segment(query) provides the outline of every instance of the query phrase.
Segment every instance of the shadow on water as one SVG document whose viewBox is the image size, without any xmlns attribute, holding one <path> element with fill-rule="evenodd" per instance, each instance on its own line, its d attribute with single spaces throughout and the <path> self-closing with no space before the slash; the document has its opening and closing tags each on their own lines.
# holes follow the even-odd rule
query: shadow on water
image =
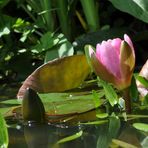
<svg viewBox="0 0 148 148">
<path fill-rule="evenodd" d="M 119 121 L 113 119 L 113 120 L 103 124 L 96 124 L 86 125 L 82 124 L 69 126 L 62 124 L 43 124 L 31 123 L 31 122 L 26 125 L 20 125 L 14 126 L 8 129 L 9 133 L 9 148 L 28 148 L 61 148 L 106 148 L 123 147 L 136 148 L 144 147 L 146 148 L 146 144 L 145 140 L 148 140 L 147 137 L 148 133 L 142 132 L 138 130 L 136 130 L 132 125 L 131 127 L 131 123 L 118 120 Z M 80 136 L 75 139 L 69 138 L 71 140 L 66 140 L 62 143 L 61 139 L 74 135 L 75 135 L 80 132 L 81 131 L 83 132 L 81 136 Z M 124 147 L 124 143 L 120 143 L 121 141 L 127 143 Z"/>
</svg>

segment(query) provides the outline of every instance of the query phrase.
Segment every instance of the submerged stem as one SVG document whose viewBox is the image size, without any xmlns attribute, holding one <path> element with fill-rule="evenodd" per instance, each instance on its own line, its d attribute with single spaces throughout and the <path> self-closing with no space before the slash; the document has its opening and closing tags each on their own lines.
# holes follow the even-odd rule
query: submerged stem
<svg viewBox="0 0 148 148">
<path fill-rule="evenodd" d="M 125 107 L 126 113 L 131 113 L 131 101 L 129 88 L 127 88 L 123 90 L 123 98 L 125 101 Z"/>
</svg>

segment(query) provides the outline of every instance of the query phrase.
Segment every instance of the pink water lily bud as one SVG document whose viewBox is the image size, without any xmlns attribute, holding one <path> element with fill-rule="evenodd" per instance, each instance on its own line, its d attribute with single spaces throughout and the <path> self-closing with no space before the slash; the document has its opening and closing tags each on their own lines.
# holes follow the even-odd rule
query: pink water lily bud
<svg viewBox="0 0 148 148">
<path fill-rule="evenodd" d="M 128 35 L 125 34 L 124 36 L 124 40 L 119 39 L 121 38 L 110 39 L 106 41 L 104 41 L 96 46 L 96 50 L 95 52 L 91 46 L 89 46 L 89 52 L 91 59 L 92 65 L 95 72 L 100 78 L 108 82 L 113 84 L 117 89 L 121 90 L 130 86 L 131 82 L 131 80 L 135 64 L 135 54 L 133 44 L 131 40 Z"/>
</svg>

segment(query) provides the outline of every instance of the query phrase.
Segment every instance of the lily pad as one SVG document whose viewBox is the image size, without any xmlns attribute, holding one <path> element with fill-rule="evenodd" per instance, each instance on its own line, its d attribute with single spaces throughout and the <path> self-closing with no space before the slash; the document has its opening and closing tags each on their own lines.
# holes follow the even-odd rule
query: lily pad
<svg viewBox="0 0 148 148">
<path fill-rule="evenodd" d="M 81 95 L 81 93 L 51 93 L 47 94 L 41 94 L 40 96 L 44 104 L 45 109 L 48 114 L 48 115 L 53 116 L 61 115 L 72 114 L 77 114 L 86 112 L 96 108 L 97 107 L 94 101 L 92 93 L 89 93 L 85 95 Z M 103 100 L 102 102 L 101 106 L 103 104 Z"/>
<path fill-rule="evenodd" d="M 85 55 L 73 55 L 75 56 L 70 56 L 53 60 L 41 66 L 34 71 L 24 82 L 19 91 L 17 95 L 18 98 L 23 98 L 24 93 L 26 90 L 26 88 L 30 88 L 40 93 L 59 92 L 65 91 L 70 89 L 77 88 L 86 78 L 89 74 L 90 72 L 90 68 L 87 62 Z"/>
</svg>

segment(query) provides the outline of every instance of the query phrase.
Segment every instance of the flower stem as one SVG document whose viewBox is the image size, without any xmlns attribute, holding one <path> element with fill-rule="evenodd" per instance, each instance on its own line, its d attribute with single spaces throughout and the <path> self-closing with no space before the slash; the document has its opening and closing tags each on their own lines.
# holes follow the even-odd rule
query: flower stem
<svg viewBox="0 0 148 148">
<path fill-rule="evenodd" d="M 123 98 L 125 101 L 125 109 L 126 113 L 131 113 L 131 100 L 129 88 L 127 88 L 123 90 Z"/>
</svg>

